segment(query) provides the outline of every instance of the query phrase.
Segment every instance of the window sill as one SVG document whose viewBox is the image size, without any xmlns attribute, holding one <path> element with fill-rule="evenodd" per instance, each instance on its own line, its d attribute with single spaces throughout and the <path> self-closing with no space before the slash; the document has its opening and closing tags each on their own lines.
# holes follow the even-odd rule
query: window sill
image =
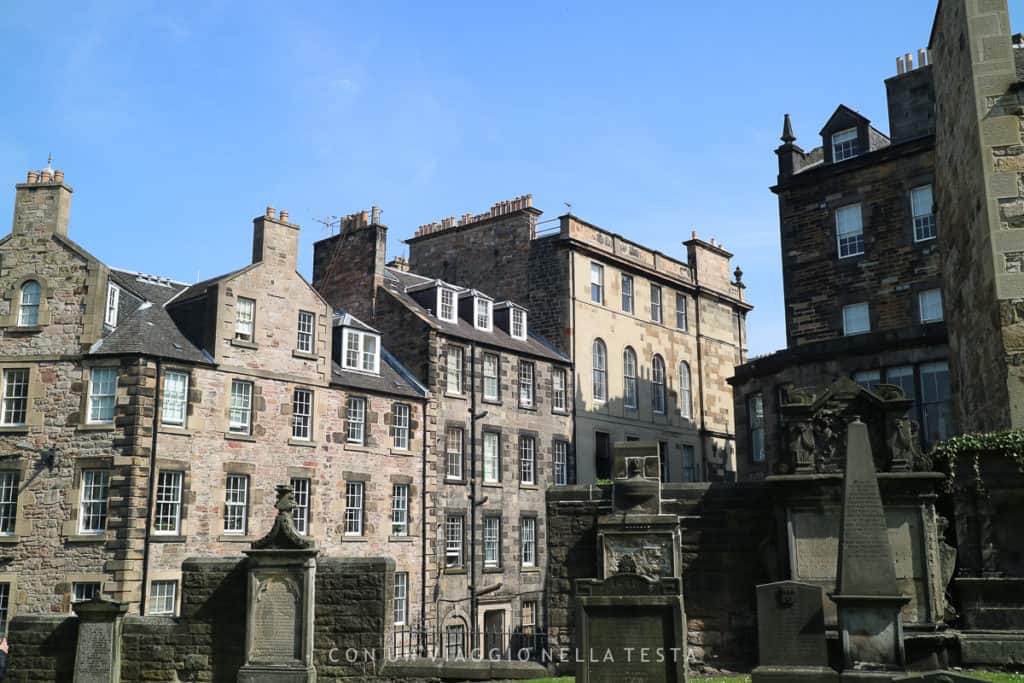
<svg viewBox="0 0 1024 683">
<path fill-rule="evenodd" d="M 2 327 L 8 334 L 24 334 L 26 335 L 39 333 L 43 330 L 41 325 L 28 326 L 12 325 Z"/>
<path fill-rule="evenodd" d="M 520 567 L 520 573 L 541 573 L 541 568 L 536 566 L 532 566 L 530 567 Z"/>
<path fill-rule="evenodd" d="M 256 540 L 255 536 L 236 534 L 222 534 L 216 538 L 216 542 L 230 543 L 234 542 L 243 543 L 251 543 Z"/>
<path fill-rule="evenodd" d="M 407 457 L 415 455 L 410 449 L 401 449 L 391 448 L 388 453 L 392 455 L 405 456 Z"/>
<path fill-rule="evenodd" d="M 78 533 L 70 535 L 64 538 L 65 542 L 72 543 L 102 543 L 108 541 L 106 532 L 102 533 L 91 534 L 83 533 Z"/>
<path fill-rule="evenodd" d="M 449 575 L 464 575 L 468 572 L 465 567 L 446 567 L 444 570 L 444 574 Z"/>
<path fill-rule="evenodd" d="M 535 405 L 527 405 L 519 404 L 517 408 L 521 411 L 536 413 L 538 411 L 538 407 Z"/>
<path fill-rule="evenodd" d="M 502 483 L 500 481 L 496 482 L 484 482 L 480 485 L 484 488 L 504 489 L 504 488 Z"/>
<path fill-rule="evenodd" d="M 350 535 L 343 535 L 341 538 L 342 543 L 365 543 L 369 540 L 364 536 Z"/>
<path fill-rule="evenodd" d="M 161 426 L 158 430 L 158 434 L 175 435 L 189 437 L 193 437 L 193 432 L 187 428 L 171 426 Z"/>
<path fill-rule="evenodd" d="M 535 483 L 520 483 L 519 488 L 522 490 L 539 490 L 540 487 Z"/>
<path fill-rule="evenodd" d="M 256 440 L 255 436 L 250 434 L 246 434 L 226 432 L 223 437 L 227 440 L 231 440 L 251 442 L 255 442 Z"/>
<path fill-rule="evenodd" d="M 448 398 L 463 400 L 467 400 L 467 396 L 464 394 L 447 392 L 447 391 L 443 393 L 443 397 Z"/>
<path fill-rule="evenodd" d="M 187 537 L 183 535 L 169 534 L 163 534 L 153 533 L 150 537 L 150 542 L 155 543 L 186 543 Z"/>
<path fill-rule="evenodd" d="M 316 441 L 310 440 L 305 440 L 292 438 L 288 440 L 288 445 L 293 446 L 311 448 L 315 448 L 319 445 Z"/>
<path fill-rule="evenodd" d="M 17 534 L 10 534 L 6 535 L 0 535 L 0 545 L 11 545 L 19 543 L 21 540 L 21 536 Z"/>
<path fill-rule="evenodd" d="M 343 450 L 357 452 L 369 452 L 372 450 L 367 446 L 362 444 L 352 443 L 347 442 L 343 444 Z"/>
<path fill-rule="evenodd" d="M 113 431 L 116 426 L 112 423 L 104 423 L 90 424 L 81 424 L 76 427 L 76 431 Z"/>
<path fill-rule="evenodd" d="M 467 482 L 465 478 L 449 478 L 445 477 L 443 481 L 447 484 L 456 485 L 465 485 Z"/>
<path fill-rule="evenodd" d="M 500 566 L 496 567 L 489 567 L 485 566 L 481 571 L 485 574 L 499 574 L 503 573 L 504 569 Z"/>
<path fill-rule="evenodd" d="M 320 359 L 315 353 L 292 350 L 292 356 L 296 358 L 315 361 Z"/>
<path fill-rule="evenodd" d="M 236 347 L 255 350 L 259 348 L 257 344 L 247 341 L 239 339 L 232 339 L 230 342 L 231 345 Z"/>
<path fill-rule="evenodd" d="M 482 404 L 494 405 L 498 406 L 502 405 L 502 400 L 499 398 L 487 398 L 485 397 L 480 400 Z"/>
<path fill-rule="evenodd" d="M 569 416 L 569 414 L 568 410 L 562 409 L 554 409 L 553 407 L 552 411 L 551 411 L 553 415 L 562 416 Z"/>
<path fill-rule="evenodd" d="M 23 434 L 28 433 L 30 427 L 26 424 L 18 424 L 16 425 L 0 425 L 0 434 Z"/>
<path fill-rule="evenodd" d="M 410 543 L 414 541 L 416 537 L 405 535 L 407 536 L 389 536 L 388 539 L 389 542 L 405 543 Z"/>
</svg>

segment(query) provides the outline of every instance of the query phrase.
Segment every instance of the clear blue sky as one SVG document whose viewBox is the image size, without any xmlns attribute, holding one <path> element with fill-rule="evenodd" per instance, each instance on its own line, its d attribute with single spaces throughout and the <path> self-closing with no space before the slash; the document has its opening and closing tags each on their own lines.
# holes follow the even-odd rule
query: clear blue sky
<svg viewBox="0 0 1024 683">
<path fill-rule="evenodd" d="M 462 2 L 109 2 L 8 3 L 0 20 L 3 105 L 0 109 L 0 216 L 13 215 L 14 184 L 45 163 L 49 151 L 75 190 L 70 236 L 108 264 L 192 281 L 244 265 L 250 257 L 251 221 L 268 204 L 285 209 L 303 226 L 300 271 L 310 274 L 312 242 L 326 233 L 313 219 L 381 205 L 393 256 L 419 224 L 450 215 L 484 211 L 495 201 L 531 192 L 546 218 L 557 217 L 571 201 L 574 214 L 678 257 L 691 230 L 723 242 L 743 269 L 754 311 L 748 321 L 752 354 L 785 346 L 776 200 L 769 190 L 777 171 L 775 154 L 783 113 L 791 112 L 799 145 L 814 146 L 816 133 L 841 101 L 888 130 L 883 80 L 895 73 L 895 56 L 927 45 L 935 0 L 863 0 L 855 6 L 814 0 L 767 2 Z M 1016 29 L 1024 19 L 1024 0 L 1010 0 Z"/>
</svg>

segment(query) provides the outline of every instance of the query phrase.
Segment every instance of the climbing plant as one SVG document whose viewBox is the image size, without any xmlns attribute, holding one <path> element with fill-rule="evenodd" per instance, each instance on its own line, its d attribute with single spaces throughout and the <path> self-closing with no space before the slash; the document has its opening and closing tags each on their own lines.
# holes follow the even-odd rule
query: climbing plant
<svg viewBox="0 0 1024 683">
<path fill-rule="evenodd" d="M 947 475 L 946 487 L 951 490 L 954 485 L 957 472 L 956 461 L 963 457 L 968 457 L 974 476 L 975 485 L 980 493 L 985 490 L 981 472 L 981 455 L 995 455 L 1007 458 L 1015 463 L 1019 471 L 1024 475 L 1024 430 L 1007 430 L 998 432 L 976 433 L 958 435 L 938 444 L 931 453 L 937 464 Z"/>
</svg>

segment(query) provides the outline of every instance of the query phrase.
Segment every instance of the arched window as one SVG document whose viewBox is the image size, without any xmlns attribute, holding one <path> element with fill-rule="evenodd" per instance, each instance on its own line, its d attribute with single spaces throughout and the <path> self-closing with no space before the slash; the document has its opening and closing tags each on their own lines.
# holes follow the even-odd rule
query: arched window
<svg viewBox="0 0 1024 683">
<path fill-rule="evenodd" d="M 607 400 L 607 353 L 605 343 L 599 338 L 594 341 L 593 348 L 593 397 L 595 401 L 603 402 Z"/>
<path fill-rule="evenodd" d="M 682 417 L 692 419 L 692 400 L 691 377 L 690 368 L 687 362 L 681 361 L 679 368 L 679 395 L 680 413 Z"/>
<path fill-rule="evenodd" d="M 20 326 L 33 326 L 38 325 L 39 317 L 40 296 L 41 288 L 37 281 L 31 280 L 24 283 L 21 288 L 21 294 L 18 324 Z"/>
<path fill-rule="evenodd" d="M 624 388 L 624 407 L 632 409 L 636 409 L 638 404 L 637 397 L 637 357 L 635 352 L 632 348 L 627 346 L 624 351 L 623 356 Z"/>
<path fill-rule="evenodd" d="M 660 355 L 654 355 L 652 362 L 652 373 L 653 395 L 652 397 L 653 409 L 655 413 L 665 413 L 666 398 L 665 375 L 665 368 L 664 361 Z"/>
</svg>

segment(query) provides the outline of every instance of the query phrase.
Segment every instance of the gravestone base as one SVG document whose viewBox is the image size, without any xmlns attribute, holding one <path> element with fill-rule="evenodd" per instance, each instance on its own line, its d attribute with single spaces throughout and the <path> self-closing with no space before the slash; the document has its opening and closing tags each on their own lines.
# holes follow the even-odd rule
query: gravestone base
<svg viewBox="0 0 1024 683">
<path fill-rule="evenodd" d="M 239 671 L 237 679 L 238 683 L 316 683 L 316 671 L 314 667 L 292 667 L 273 665 L 245 665 Z"/>
<path fill-rule="evenodd" d="M 769 666 L 760 666 L 752 671 L 752 683 L 839 683 L 840 679 L 839 674 L 834 670 L 828 667 Z"/>
<path fill-rule="evenodd" d="M 128 607 L 127 603 L 106 600 L 98 597 L 87 601 L 73 604 L 72 609 L 79 618 L 78 639 L 76 646 L 74 677 L 74 683 L 119 683 L 121 679 L 121 657 L 123 622 Z"/>
</svg>

